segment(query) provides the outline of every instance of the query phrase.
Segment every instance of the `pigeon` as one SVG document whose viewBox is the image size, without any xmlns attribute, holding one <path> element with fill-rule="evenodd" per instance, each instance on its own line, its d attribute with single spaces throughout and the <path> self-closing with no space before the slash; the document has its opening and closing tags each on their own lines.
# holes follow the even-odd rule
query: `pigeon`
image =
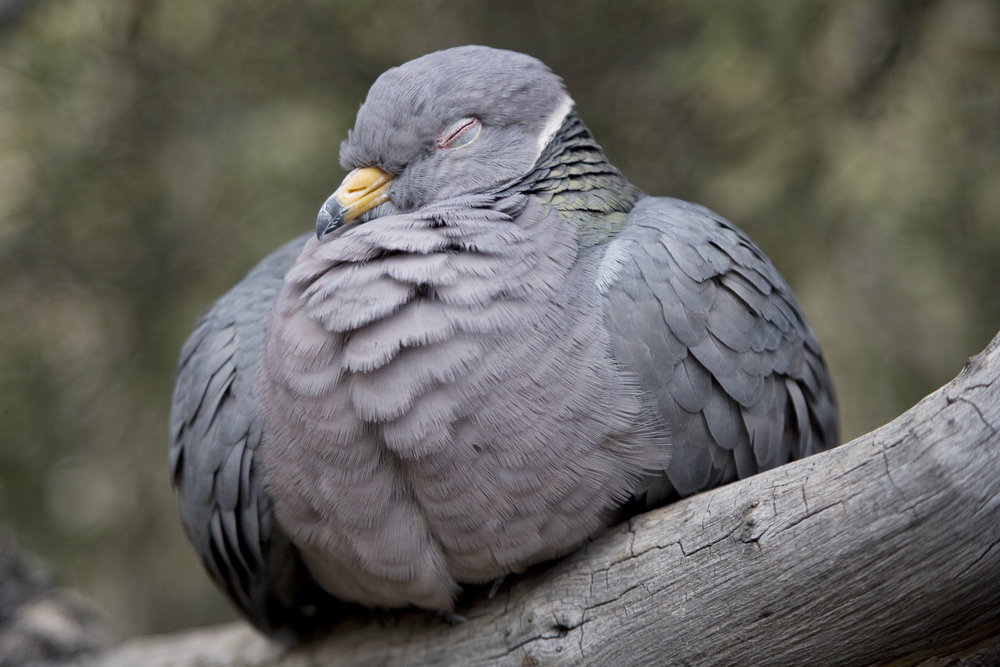
<svg viewBox="0 0 1000 667">
<path fill-rule="evenodd" d="M 322 627 L 334 610 L 353 603 L 377 608 L 418 607 L 450 614 L 463 584 L 485 584 L 570 553 L 625 517 L 836 446 L 839 424 L 833 388 L 818 342 L 791 290 L 762 251 L 737 227 L 703 206 L 671 198 L 646 196 L 612 166 L 579 116 L 561 79 L 534 57 L 477 45 L 433 52 L 385 72 L 373 84 L 339 152 L 347 177 L 320 209 L 315 228 L 272 253 L 201 316 L 180 354 L 170 421 L 170 471 L 184 529 L 209 574 L 251 623 L 269 636 L 300 638 Z"/>
</svg>

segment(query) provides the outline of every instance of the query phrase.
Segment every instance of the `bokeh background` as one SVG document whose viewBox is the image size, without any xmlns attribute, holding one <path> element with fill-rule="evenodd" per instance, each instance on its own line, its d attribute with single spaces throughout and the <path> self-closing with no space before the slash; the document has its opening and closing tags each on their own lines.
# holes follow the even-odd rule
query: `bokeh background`
<svg viewBox="0 0 1000 667">
<path fill-rule="evenodd" d="M 472 42 L 513 49 L 539 57 L 565 78 L 580 113 L 615 164 L 644 191 L 697 200 L 738 223 L 765 249 L 795 289 L 822 343 L 838 389 L 845 440 L 889 421 L 956 374 L 1000 329 L 1000 3 L 984 0 L 550 0 L 546 1 L 426 0 L 404 3 L 370 0 L 0 0 L 0 520 L 54 568 L 61 583 L 79 588 L 102 604 L 121 636 L 158 632 L 234 618 L 183 540 L 166 469 L 167 419 L 176 355 L 198 312 L 279 243 L 313 227 L 317 209 L 343 177 L 336 152 L 370 83 L 385 69 L 433 50 Z"/>
</svg>

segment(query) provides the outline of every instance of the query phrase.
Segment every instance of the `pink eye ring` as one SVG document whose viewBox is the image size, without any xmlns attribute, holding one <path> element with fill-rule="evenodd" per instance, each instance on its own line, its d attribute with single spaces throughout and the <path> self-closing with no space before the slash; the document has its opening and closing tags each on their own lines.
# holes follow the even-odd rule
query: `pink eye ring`
<svg viewBox="0 0 1000 667">
<path fill-rule="evenodd" d="M 482 128 L 482 123 L 477 117 L 464 117 L 458 119 L 450 124 L 441 132 L 436 143 L 437 148 L 456 149 L 466 147 L 475 141 L 478 137 Z"/>
</svg>

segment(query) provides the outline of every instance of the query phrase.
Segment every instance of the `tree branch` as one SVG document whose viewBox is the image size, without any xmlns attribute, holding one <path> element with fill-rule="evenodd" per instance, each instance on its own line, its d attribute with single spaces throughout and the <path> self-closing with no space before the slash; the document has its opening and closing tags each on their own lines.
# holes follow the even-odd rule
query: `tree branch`
<svg viewBox="0 0 1000 667">
<path fill-rule="evenodd" d="M 633 518 L 571 556 L 508 581 L 492 599 L 479 590 L 462 603 L 467 622 L 452 626 L 434 615 L 415 611 L 369 612 L 338 622 L 328 639 L 288 652 L 241 624 L 131 641 L 96 658 L 101 665 L 230 664 L 267 666 L 313 664 L 396 665 L 756 664 L 865 665 L 891 661 L 895 664 L 945 664 L 934 659 L 958 653 L 1000 656 L 1000 335 L 957 378 L 888 425 L 841 447 Z"/>
</svg>

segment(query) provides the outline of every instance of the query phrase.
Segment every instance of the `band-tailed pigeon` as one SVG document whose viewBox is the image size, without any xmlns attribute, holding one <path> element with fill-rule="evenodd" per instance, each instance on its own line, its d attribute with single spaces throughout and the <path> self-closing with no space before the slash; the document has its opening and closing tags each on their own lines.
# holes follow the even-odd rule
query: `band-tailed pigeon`
<svg viewBox="0 0 1000 667">
<path fill-rule="evenodd" d="M 623 508 L 651 507 L 827 449 L 837 443 L 837 416 L 832 387 L 816 340 L 790 290 L 763 253 L 735 226 L 699 205 L 641 194 L 611 165 L 578 116 L 560 78 L 531 56 L 481 47 L 464 47 L 433 53 L 385 72 L 373 85 L 339 154 L 349 175 L 320 211 L 315 234 L 292 241 L 268 257 L 202 316 L 181 353 L 171 419 L 170 466 L 185 529 L 210 574 L 255 626 L 272 635 L 301 635 L 322 622 L 322 609 L 334 599 L 376 606 L 450 610 L 461 583 L 483 583 L 570 552 L 622 516 Z"/>
</svg>

